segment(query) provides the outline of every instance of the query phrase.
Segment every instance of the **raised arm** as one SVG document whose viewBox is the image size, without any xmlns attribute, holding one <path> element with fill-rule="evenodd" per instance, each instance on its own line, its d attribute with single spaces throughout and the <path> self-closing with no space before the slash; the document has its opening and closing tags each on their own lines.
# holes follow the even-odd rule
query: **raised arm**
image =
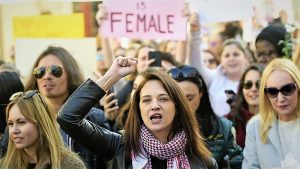
<svg viewBox="0 0 300 169">
<path fill-rule="evenodd" d="M 85 147 L 96 154 L 107 160 L 112 159 L 117 153 L 123 149 L 122 142 L 122 138 L 123 138 L 120 134 L 114 133 L 99 126 L 85 119 L 84 118 L 89 111 L 105 94 L 105 90 L 106 91 L 116 82 L 122 77 L 127 75 L 135 71 L 135 66 L 138 59 L 122 57 L 118 57 L 113 63 L 109 70 L 106 73 L 106 74 L 95 82 L 91 80 L 88 80 L 81 85 L 69 98 L 63 106 L 58 115 L 57 120 L 61 127 L 66 133 Z"/>
<path fill-rule="evenodd" d="M 216 71 L 213 71 L 207 68 L 202 58 L 201 53 L 201 45 L 200 28 L 200 24 L 198 20 L 198 14 L 194 13 L 193 13 L 190 18 L 189 21 L 190 28 L 190 32 L 188 44 L 188 51 L 186 63 L 187 64 L 197 68 L 202 76 L 207 85 L 209 86 L 212 80 L 215 76 L 216 75 Z"/>
</svg>

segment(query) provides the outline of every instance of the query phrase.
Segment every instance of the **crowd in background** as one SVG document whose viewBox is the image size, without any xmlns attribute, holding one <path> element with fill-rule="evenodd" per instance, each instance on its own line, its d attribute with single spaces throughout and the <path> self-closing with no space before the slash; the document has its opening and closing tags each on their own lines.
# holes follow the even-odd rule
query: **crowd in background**
<svg viewBox="0 0 300 169">
<path fill-rule="evenodd" d="M 0 168 L 8 169 L 85 168 L 91 169 L 122 168 L 201 168 L 256 169 L 300 168 L 300 45 L 299 27 L 291 32 L 287 27 L 284 18 L 278 18 L 271 21 L 259 31 L 253 43 L 243 41 L 243 31 L 239 22 L 225 23 L 220 32 L 210 36 L 206 45 L 201 32 L 203 26 L 199 22 L 199 13 L 184 13 L 188 20 L 188 35 L 186 41 L 156 41 L 140 39 L 131 40 L 127 48 L 123 47 L 116 38 L 104 38 L 100 35 L 102 23 L 105 18 L 105 8 L 100 4 L 96 17 L 99 27 L 99 44 L 95 58 L 97 69 L 91 79 L 85 80 L 78 63 L 68 51 L 62 47 L 50 46 L 40 54 L 31 69 L 32 74 L 25 81 L 13 64 L 1 62 L 0 71 Z"/>
</svg>

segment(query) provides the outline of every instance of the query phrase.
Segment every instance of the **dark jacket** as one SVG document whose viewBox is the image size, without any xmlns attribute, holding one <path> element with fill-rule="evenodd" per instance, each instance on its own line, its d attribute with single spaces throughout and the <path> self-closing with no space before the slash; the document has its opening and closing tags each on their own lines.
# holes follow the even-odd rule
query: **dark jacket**
<svg viewBox="0 0 300 169">
<path fill-rule="evenodd" d="M 91 80 L 87 80 L 77 89 L 67 101 L 62 108 L 57 118 L 58 122 L 65 132 L 67 132 L 71 137 L 75 139 L 88 149 L 92 151 L 98 155 L 102 158 L 107 160 L 111 160 L 115 158 L 117 162 L 116 168 L 120 169 L 121 168 L 125 169 L 132 168 L 131 160 L 125 160 L 124 149 L 124 144 L 123 135 L 119 133 L 115 133 L 101 127 L 85 119 L 84 118 L 88 111 L 99 100 L 105 95 L 105 92 Z M 192 168 L 201 169 L 206 169 L 211 168 L 218 169 L 217 165 L 214 159 L 212 159 L 212 165 L 208 167 L 201 159 L 193 156 L 188 155 L 189 161 Z"/>
<path fill-rule="evenodd" d="M 235 142 L 235 141 L 234 137 L 232 133 L 233 125 L 232 127 L 232 122 L 223 117 L 217 117 L 213 122 L 213 129 L 210 135 L 206 138 L 206 142 L 215 159 L 217 160 L 220 169 L 221 168 L 227 168 L 229 164 L 231 169 L 237 169 L 241 168 L 242 163 L 243 159 L 242 148 L 238 146 Z"/>
<path fill-rule="evenodd" d="M 106 169 L 106 162 L 98 156 L 93 153 L 80 144 L 76 139 L 72 139 L 72 151 L 76 152 L 82 159 L 86 164 L 87 168 L 88 169 Z M 105 116 L 103 111 L 101 109 L 93 108 L 92 108 L 84 118 L 98 125 L 107 129 L 110 129 L 108 122 Z"/>
</svg>

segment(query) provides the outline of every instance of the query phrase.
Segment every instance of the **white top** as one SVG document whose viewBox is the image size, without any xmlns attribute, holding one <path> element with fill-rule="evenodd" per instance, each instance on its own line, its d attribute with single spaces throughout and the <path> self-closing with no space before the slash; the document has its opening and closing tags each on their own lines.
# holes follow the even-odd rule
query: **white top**
<svg viewBox="0 0 300 169">
<path fill-rule="evenodd" d="M 221 71 L 221 68 L 219 67 L 218 66 L 217 71 L 219 71 L 214 77 L 211 82 L 211 83 L 208 88 L 208 90 L 212 107 L 215 113 L 220 116 L 224 116 L 224 115 L 229 113 L 230 111 L 230 107 L 228 103 L 225 101 L 227 101 L 227 97 L 224 91 L 227 90 L 233 90 L 236 94 L 239 83 L 239 81 L 232 81 L 227 78 Z"/>
<path fill-rule="evenodd" d="M 227 101 L 227 97 L 224 91 L 227 90 L 233 90 L 236 94 L 239 83 L 239 81 L 232 81 L 228 79 L 221 66 L 219 66 L 215 69 L 214 70 L 210 70 L 205 64 L 202 58 L 201 57 L 201 48 L 200 50 L 201 43 L 200 32 L 195 32 L 197 33 L 192 33 L 190 38 L 189 45 L 189 49 L 190 53 L 188 54 L 187 63 L 188 64 L 198 69 L 206 84 L 207 85 L 211 103 L 214 111 L 217 115 L 222 116 L 229 113 L 230 111 L 230 107 L 228 103 L 225 101 Z"/>
<path fill-rule="evenodd" d="M 279 119 L 275 118 L 269 128 L 267 143 L 262 143 L 260 136 L 260 127 L 261 121 L 260 114 L 256 114 L 248 123 L 246 129 L 246 136 L 245 147 L 243 152 L 244 158 L 242 166 L 242 169 L 300 169 L 300 164 L 299 157 L 300 159 L 299 149 L 300 145 L 299 138 L 300 133 L 299 129 L 300 121 L 300 117 L 296 122 L 292 122 L 289 124 L 280 124 Z M 283 138 L 287 136 L 292 138 Z"/>
<path fill-rule="evenodd" d="M 299 166 L 295 168 L 300 168 L 300 145 L 299 147 L 300 141 L 300 118 L 297 119 L 292 121 L 287 122 L 281 121 L 279 119 L 278 126 L 278 130 L 281 143 L 282 153 L 283 157 L 282 162 L 284 168 L 290 168 L 291 164 L 293 164 L 292 167 Z"/>
</svg>

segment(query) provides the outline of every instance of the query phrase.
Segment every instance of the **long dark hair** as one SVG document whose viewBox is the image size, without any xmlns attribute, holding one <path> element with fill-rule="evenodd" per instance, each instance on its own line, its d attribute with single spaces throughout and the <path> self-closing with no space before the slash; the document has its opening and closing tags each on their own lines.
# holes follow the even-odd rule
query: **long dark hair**
<svg viewBox="0 0 300 169">
<path fill-rule="evenodd" d="M 131 160 L 131 155 L 132 151 L 136 154 L 142 153 L 140 145 L 140 132 L 141 126 L 143 122 L 139 105 L 140 99 L 140 93 L 146 82 L 153 80 L 157 80 L 160 81 L 174 104 L 175 102 L 176 114 L 172 124 L 172 129 L 170 133 L 176 134 L 178 132 L 182 130 L 186 131 L 187 137 L 187 143 L 186 150 L 187 154 L 194 155 L 199 158 L 202 158 L 207 165 L 210 165 L 210 160 L 211 154 L 205 145 L 204 140 L 200 134 L 199 128 L 195 117 L 191 111 L 189 107 L 187 99 L 174 79 L 173 79 L 165 73 L 157 70 L 153 70 L 148 72 L 143 75 L 144 79 L 139 85 L 134 94 L 132 100 L 132 102 L 127 121 L 125 127 L 124 142 L 125 146 L 125 156 L 126 160 Z"/>
<path fill-rule="evenodd" d="M 202 92 L 202 96 L 200 102 L 200 104 L 196 111 L 196 114 L 199 125 L 200 125 L 201 131 L 205 137 L 208 137 L 214 128 L 218 126 L 212 126 L 214 125 L 213 123 L 216 119 L 217 121 L 217 116 L 214 112 L 212 108 L 211 103 L 209 98 L 208 89 L 205 83 L 205 82 L 200 74 L 197 69 L 191 66 L 186 65 L 182 65 L 177 67 L 179 69 L 188 68 L 195 69 L 198 73 L 197 77 L 193 77 L 176 79 L 177 82 L 188 81 L 189 81 L 198 86 L 199 92 Z"/>
<path fill-rule="evenodd" d="M 232 108 L 232 110 L 229 114 L 229 118 L 233 123 L 233 124 L 235 127 L 241 125 L 246 125 L 246 120 L 244 116 L 245 112 L 247 112 L 249 109 L 248 105 L 245 99 L 243 92 L 243 86 L 242 84 L 244 83 L 245 77 L 249 71 L 254 70 L 258 71 L 260 74 L 261 76 L 263 72 L 265 66 L 262 64 L 258 63 L 254 63 L 247 67 L 243 73 L 239 83 L 236 100 Z M 254 112 L 253 112 L 251 113 L 256 113 Z"/>
<path fill-rule="evenodd" d="M 62 63 L 66 73 L 67 73 L 68 86 L 69 94 L 72 94 L 80 85 L 84 80 L 84 77 L 82 72 L 78 64 L 78 63 L 70 53 L 65 49 L 61 47 L 51 46 L 50 46 L 44 51 L 43 51 L 37 59 L 33 66 L 32 70 L 37 67 L 41 59 L 51 54 L 58 58 Z M 25 86 L 25 90 L 34 90 L 34 89 L 38 90 L 37 83 L 37 81 L 33 75 L 31 74 Z"/>
</svg>

